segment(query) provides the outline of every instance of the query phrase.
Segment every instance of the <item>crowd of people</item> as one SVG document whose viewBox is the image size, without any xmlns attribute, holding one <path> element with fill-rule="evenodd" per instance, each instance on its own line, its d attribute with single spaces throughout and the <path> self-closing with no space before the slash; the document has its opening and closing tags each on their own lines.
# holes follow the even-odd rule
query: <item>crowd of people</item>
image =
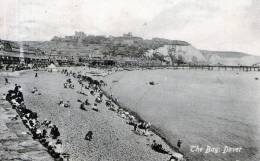
<svg viewBox="0 0 260 161">
<path fill-rule="evenodd" d="M 87 98 L 85 101 L 79 100 L 77 101 L 81 103 L 80 105 L 80 109 L 86 111 L 87 111 L 88 107 L 93 110 L 99 112 L 98 105 L 99 104 L 103 102 L 104 102 L 106 107 L 110 110 L 115 112 L 120 117 L 127 121 L 125 122 L 133 127 L 133 130 L 136 134 L 149 137 L 148 136 L 152 135 L 151 130 L 150 132 L 151 127 L 151 123 L 136 117 L 134 114 L 132 114 L 125 109 L 120 107 L 118 100 L 111 95 L 106 94 L 106 96 L 103 95 L 105 94 L 101 88 L 102 86 L 106 86 L 106 85 L 103 80 L 98 81 L 88 76 L 85 76 L 81 75 L 81 72 L 75 72 L 64 69 L 60 72 L 62 73 L 69 77 L 71 76 L 79 80 L 76 82 L 78 82 L 82 90 L 77 93 L 82 94 L 86 96 L 93 96 L 95 101 L 91 104 Z M 160 153 L 162 153 L 170 155 L 170 160 L 177 160 L 177 158 L 173 156 L 170 152 L 165 150 L 162 145 L 153 140 L 151 144 L 151 148 L 156 151 Z M 85 139 L 90 141 L 93 137 L 93 133 L 94 132 L 90 131 L 86 134 Z M 180 150 L 182 142 L 182 141 L 178 139 L 177 146 Z M 90 93 L 83 92 L 82 88 L 83 89 L 87 89 Z"/>
<path fill-rule="evenodd" d="M 9 90 L 7 94 L 3 96 L 5 96 L 5 100 L 9 102 L 11 105 L 13 109 L 15 109 L 18 114 L 18 115 L 11 119 L 13 120 L 17 120 L 19 116 L 26 128 L 28 128 L 33 139 L 38 140 L 42 145 L 48 149 L 48 152 L 55 160 L 60 161 L 64 160 L 66 155 L 63 151 L 62 145 L 62 141 L 59 139 L 60 133 L 57 126 L 52 124 L 52 122 L 46 119 L 42 122 L 40 122 L 38 118 L 38 114 L 27 108 L 25 104 L 24 105 L 24 100 L 21 86 L 15 84 L 15 86 L 14 90 Z M 34 87 L 32 93 L 36 93 L 38 91 L 36 87 Z"/>
<path fill-rule="evenodd" d="M 72 79 L 67 79 L 65 83 L 64 84 L 64 88 L 67 88 L 74 89 L 74 85 L 71 80 Z"/>
</svg>

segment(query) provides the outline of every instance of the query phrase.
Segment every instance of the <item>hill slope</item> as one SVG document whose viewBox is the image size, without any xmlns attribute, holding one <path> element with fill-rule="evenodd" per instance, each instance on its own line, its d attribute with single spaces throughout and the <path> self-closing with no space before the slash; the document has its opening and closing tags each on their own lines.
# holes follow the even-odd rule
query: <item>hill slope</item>
<svg viewBox="0 0 260 161">
<path fill-rule="evenodd" d="M 218 64 L 229 65 L 251 65 L 260 63 L 260 58 L 259 56 L 255 56 L 245 53 L 241 52 L 223 51 L 213 51 L 201 50 L 201 52 L 204 56 L 208 63 L 214 65 Z"/>
<path fill-rule="evenodd" d="M 176 48 L 175 55 L 183 58 L 187 62 L 195 62 L 214 65 L 218 64 L 229 65 L 251 65 L 255 64 L 260 63 L 260 57 L 241 52 L 225 51 L 214 51 L 204 50 L 198 49 L 187 42 L 178 40 L 172 40 L 160 38 L 154 38 L 149 40 L 134 36 L 130 35 L 115 37 L 111 36 L 111 37 L 87 35 L 83 35 L 83 37 L 79 37 L 75 35 L 73 36 L 66 36 L 65 38 L 55 37 L 50 41 L 38 42 L 33 41 L 25 42 L 24 43 L 34 47 L 39 48 L 49 53 L 53 53 L 63 55 L 73 55 L 88 56 L 103 55 L 108 54 L 112 56 L 116 56 L 118 55 L 130 57 L 141 57 L 145 55 L 151 56 L 154 52 L 159 53 L 162 55 L 167 56 L 168 54 L 169 45 L 176 44 Z"/>
</svg>

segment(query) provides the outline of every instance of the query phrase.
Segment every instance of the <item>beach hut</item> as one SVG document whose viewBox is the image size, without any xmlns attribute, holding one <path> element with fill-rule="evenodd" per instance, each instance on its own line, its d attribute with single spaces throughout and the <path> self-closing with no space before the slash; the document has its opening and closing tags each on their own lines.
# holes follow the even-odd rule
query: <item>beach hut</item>
<svg viewBox="0 0 260 161">
<path fill-rule="evenodd" d="M 51 64 L 47 67 L 47 71 L 51 72 L 55 71 L 56 73 L 57 69 L 57 68 L 53 63 Z"/>
</svg>

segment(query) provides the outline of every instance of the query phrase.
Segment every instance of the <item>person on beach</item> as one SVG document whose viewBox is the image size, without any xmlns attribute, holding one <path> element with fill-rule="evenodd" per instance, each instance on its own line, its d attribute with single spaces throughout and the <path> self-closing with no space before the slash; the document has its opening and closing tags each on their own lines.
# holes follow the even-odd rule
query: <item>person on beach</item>
<svg viewBox="0 0 260 161">
<path fill-rule="evenodd" d="M 102 91 L 99 95 L 99 96 L 102 100 L 103 95 Z"/>
<path fill-rule="evenodd" d="M 92 131 L 88 131 L 88 132 L 85 137 L 85 140 L 91 141 L 93 137 L 93 132 Z"/>
<path fill-rule="evenodd" d="M 151 146 L 152 149 L 156 151 L 164 154 L 168 154 L 169 152 L 165 150 L 162 146 L 162 144 L 160 144 L 156 143 L 156 140 L 153 140 L 153 142 Z"/>
<path fill-rule="evenodd" d="M 19 106 L 19 110 L 22 111 L 23 111 L 27 108 L 26 107 L 24 103 L 23 101 Z"/>
<path fill-rule="evenodd" d="M 103 86 L 106 86 L 106 83 L 102 80 L 100 80 L 100 84 Z"/>
<path fill-rule="evenodd" d="M 136 123 L 134 123 L 134 131 L 137 132 L 138 124 Z"/>
<path fill-rule="evenodd" d="M 65 105 L 64 104 L 63 100 L 61 98 L 58 104 L 61 106 Z"/>
<path fill-rule="evenodd" d="M 157 140 L 153 140 L 153 142 L 151 146 L 153 148 L 154 147 L 158 147 L 160 145 L 155 141 Z"/>
<path fill-rule="evenodd" d="M 105 103 L 106 106 L 109 107 L 111 106 L 111 101 L 110 100 L 106 100 Z"/>
<path fill-rule="evenodd" d="M 72 105 L 70 105 L 70 101 L 67 101 L 64 105 L 64 107 L 68 108 Z"/>
<path fill-rule="evenodd" d="M 89 85 L 90 84 L 86 85 L 85 84 L 85 89 L 89 89 L 90 88 Z"/>
<path fill-rule="evenodd" d="M 103 100 L 99 97 L 96 97 L 95 102 L 97 103 L 101 103 L 102 101 Z"/>
<path fill-rule="evenodd" d="M 39 90 L 35 87 L 34 86 L 32 91 L 31 91 L 33 94 L 37 92 Z"/>
<path fill-rule="evenodd" d="M 96 111 L 97 113 L 99 111 L 97 107 L 97 104 L 95 102 L 94 105 L 92 108 L 92 110 Z"/>
<path fill-rule="evenodd" d="M 45 119 L 42 124 L 44 126 L 48 127 L 52 127 L 52 125 L 51 121 L 49 121 L 46 119 Z"/>
<path fill-rule="evenodd" d="M 57 127 L 55 126 L 57 125 L 53 125 L 53 127 L 51 129 L 50 133 L 53 139 L 56 139 L 59 135 L 60 137 L 60 133 Z"/>
<path fill-rule="evenodd" d="M 4 93 L 3 92 L 1 100 L 6 100 L 6 94 Z"/>
<path fill-rule="evenodd" d="M 69 84 L 69 88 L 74 89 L 74 85 L 73 84 Z"/>
<path fill-rule="evenodd" d="M 169 160 L 170 161 L 179 161 L 177 160 L 179 159 L 174 156 L 172 154 Z"/>
<path fill-rule="evenodd" d="M 94 94 L 95 96 L 94 91 L 92 91 L 91 89 L 90 94 L 94 96 Z"/>
<path fill-rule="evenodd" d="M 63 153 L 62 143 L 63 142 L 59 139 L 58 138 L 54 146 L 54 151 L 59 154 Z"/>
<path fill-rule="evenodd" d="M 180 138 L 177 143 L 177 147 L 180 149 L 181 148 L 182 140 Z"/>
<path fill-rule="evenodd" d="M 68 88 L 68 83 L 64 83 L 64 88 Z"/>
<path fill-rule="evenodd" d="M 79 79 L 78 82 L 81 86 L 81 88 L 85 85 L 83 84 L 81 79 Z"/>
<path fill-rule="evenodd" d="M 5 85 L 9 84 L 8 78 L 5 78 Z"/>
<path fill-rule="evenodd" d="M 45 118 L 43 122 L 42 121 L 41 125 L 46 126 L 48 126 L 49 121 Z"/>
<path fill-rule="evenodd" d="M 15 86 L 14 91 L 15 93 L 18 92 L 19 87 L 16 83 Z"/>
<path fill-rule="evenodd" d="M 86 112 L 85 104 L 83 103 L 80 104 L 80 109 L 83 110 L 85 110 Z"/>
<path fill-rule="evenodd" d="M 136 125 L 137 127 L 136 123 L 137 121 L 133 115 L 129 115 L 127 122 L 129 125 L 135 126 Z"/>
<path fill-rule="evenodd" d="M 145 135 L 147 135 L 145 136 L 149 135 L 149 131 L 148 131 L 150 128 L 151 127 L 151 123 L 149 122 L 145 122 L 144 127 L 144 131 L 145 129 L 144 134 Z"/>
<path fill-rule="evenodd" d="M 38 73 L 36 71 L 35 76 L 36 79 L 38 77 Z"/>
<path fill-rule="evenodd" d="M 70 78 L 66 80 L 68 82 L 66 83 L 70 83 L 68 84 L 72 83 L 71 79 Z"/>
<path fill-rule="evenodd" d="M 90 105 L 89 101 L 88 100 L 87 98 L 85 101 L 85 105 Z"/>
<path fill-rule="evenodd" d="M 45 129 L 43 129 L 41 134 L 42 138 L 45 138 L 47 135 L 47 130 Z"/>
<path fill-rule="evenodd" d="M 22 89 L 20 85 L 16 94 L 16 103 L 17 101 L 20 105 L 21 102 L 24 102 L 23 94 L 22 91 L 21 93 Z"/>
</svg>

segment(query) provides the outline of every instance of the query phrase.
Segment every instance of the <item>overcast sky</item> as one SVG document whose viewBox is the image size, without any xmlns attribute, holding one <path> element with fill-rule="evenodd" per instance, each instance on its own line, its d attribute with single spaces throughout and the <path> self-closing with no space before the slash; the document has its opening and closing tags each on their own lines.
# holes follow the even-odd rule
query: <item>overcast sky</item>
<svg viewBox="0 0 260 161">
<path fill-rule="evenodd" d="M 246 52 L 260 56 L 260 0 L 0 0 L 0 39 L 19 40 L 49 40 L 55 35 L 60 36 L 71 35 L 76 31 L 83 31 L 87 34 L 104 35 L 113 35 L 117 36 L 127 32 L 131 32 L 135 35 L 144 37 L 145 38 L 160 37 L 187 41 L 197 48 L 213 50 L 230 50 Z"/>
</svg>

